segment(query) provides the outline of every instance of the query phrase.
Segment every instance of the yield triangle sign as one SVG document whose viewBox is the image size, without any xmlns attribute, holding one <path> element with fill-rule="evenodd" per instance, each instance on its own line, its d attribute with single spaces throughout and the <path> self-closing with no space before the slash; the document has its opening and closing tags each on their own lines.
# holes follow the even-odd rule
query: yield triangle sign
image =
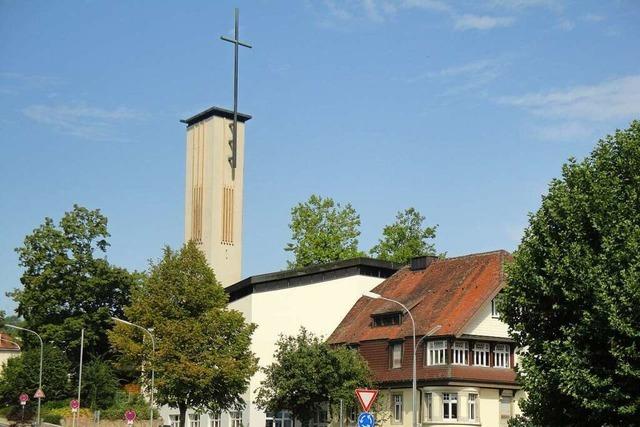
<svg viewBox="0 0 640 427">
<path fill-rule="evenodd" d="M 365 389 L 356 389 L 355 392 L 364 412 L 368 412 L 376 398 L 378 394 L 379 390 Z"/>
</svg>

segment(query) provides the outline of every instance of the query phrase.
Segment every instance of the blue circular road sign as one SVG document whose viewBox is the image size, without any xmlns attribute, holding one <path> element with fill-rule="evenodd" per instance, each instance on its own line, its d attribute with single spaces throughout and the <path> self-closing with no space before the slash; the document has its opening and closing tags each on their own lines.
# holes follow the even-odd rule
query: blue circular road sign
<svg viewBox="0 0 640 427">
<path fill-rule="evenodd" d="M 358 427 L 374 427 L 375 425 L 375 420 L 374 415 L 368 412 L 363 412 L 359 414 L 358 419 Z"/>
</svg>

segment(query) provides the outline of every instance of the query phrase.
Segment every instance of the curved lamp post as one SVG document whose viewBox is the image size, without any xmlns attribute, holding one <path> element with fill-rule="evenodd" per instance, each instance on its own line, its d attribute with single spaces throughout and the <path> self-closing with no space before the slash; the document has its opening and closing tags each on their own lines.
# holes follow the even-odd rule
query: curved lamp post
<svg viewBox="0 0 640 427">
<path fill-rule="evenodd" d="M 152 345 L 152 355 L 155 356 L 155 342 L 154 337 L 151 331 L 141 326 L 119 318 L 113 317 L 112 318 L 114 321 L 123 323 L 124 324 L 135 327 L 142 330 L 150 336 Z M 154 371 L 153 362 L 151 365 L 151 381 L 150 402 L 150 406 L 149 427 L 153 427 L 153 419 L 154 385 L 155 371 Z"/>
<path fill-rule="evenodd" d="M 40 361 L 39 380 L 39 384 L 38 389 L 41 390 L 42 388 L 42 382 L 43 360 L 43 341 L 40 335 L 34 331 L 29 329 L 20 327 L 15 325 L 5 324 L 6 327 L 12 328 L 28 332 L 35 334 L 38 338 L 40 342 Z M 38 397 L 37 418 L 37 425 L 40 425 L 40 423 L 41 397 Z"/>
<path fill-rule="evenodd" d="M 413 317 L 409 310 L 405 305 L 398 301 L 384 297 L 376 293 L 372 292 L 364 292 L 363 296 L 374 299 L 380 299 L 388 301 L 396 304 L 402 307 L 410 317 L 412 323 L 413 337 L 413 343 L 412 374 L 412 410 L 413 414 L 412 421 L 412 426 L 417 427 L 417 413 L 416 390 L 417 386 L 416 371 L 416 345 L 415 322 Z"/>
</svg>

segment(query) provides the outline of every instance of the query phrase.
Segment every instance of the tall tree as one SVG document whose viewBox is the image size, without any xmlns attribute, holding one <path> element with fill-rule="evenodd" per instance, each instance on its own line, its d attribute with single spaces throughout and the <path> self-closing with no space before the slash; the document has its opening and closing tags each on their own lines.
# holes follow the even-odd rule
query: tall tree
<svg viewBox="0 0 640 427">
<path fill-rule="evenodd" d="M 297 268 L 357 257 L 363 255 L 358 249 L 360 218 L 349 202 L 343 207 L 330 198 L 324 198 L 313 194 L 308 200 L 293 207 L 291 211 L 291 221 L 289 225 L 292 233 L 292 241 L 287 244 L 285 251 L 293 252 L 294 260 L 288 262 L 288 268 Z"/>
<path fill-rule="evenodd" d="M 316 411 L 323 410 L 322 406 L 332 399 L 344 399 L 348 406 L 355 406 L 353 390 L 358 387 L 372 387 L 372 375 L 365 360 L 356 351 L 345 348 L 332 348 L 321 339 L 302 327 L 297 336 L 281 336 L 276 344 L 275 361 L 264 369 L 265 378 L 257 392 L 256 402 L 259 408 L 268 411 L 290 410 L 295 418 L 301 420 L 304 425 L 315 416 Z"/>
<path fill-rule="evenodd" d="M 375 257 L 384 260 L 404 264 L 408 262 L 413 257 L 425 255 L 436 255 L 435 244 L 427 242 L 430 239 L 435 239 L 437 226 L 422 226 L 425 219 L 415 208 L 411 207 L 397 213 L 395 222 L 384 227 L 382 237 L 377 244 L 370 250 L 370 254 Z"/>
<path fill-rule="evenodd" d="M 0 400 L 7 405 L 16 405 L 18 396 L 22 393 L 26 393 L 32 396 L 38 390 L 40 367 L 40 347 L 25 350 L 18 356 L 7 360 L 0 376 Z M 48 400 L 57 400 L 69 397 L 70 387 L 68 376 L 70 364 L 62 351 L 52 345 L 45 345 L 43 349 L 43 365 L 42 386 Z"/>
<path fill-rule="evenodd" d="M 228 296 L 216 279 L 204 256 L 193 242 L 189 242 L 178 252 L 165 247 L 163 258 L 157 264 L 151 264 L 149 277 L 142 286 L 133 291 L 131 306 L 125 310 L 127 318 L 134 323 L 148 329 L 152 328 L 156 343 L 156 353 L 152 356 L 150 342 L 138 330 L 118 323 L 110 334 L 111 341 L 115 348 L 122 353 L 123 361 L 129 364 L 133 359 L 142 362 L 143 355 L 153 365 L 146 365 L 144 371 L 144 382 L 149 385 L 151 366 L 155 369 L 156 402 L 178 408 L 180 412 L 180 426 L 184 427 L 185 415 L 188 408 L 205 411 L 214 411 L 241 408 L 244 404 L 241 395 L 247 388 L 250 377 L 257 371 L 257 359 L 250 349 L 251 337 L 256 325 L 246 322 L 241 313 L 227 308 Z"/>
<path fill-rule="evenodd" d="M 539 210 L 531 216 L 528 228 L 508 270 L 508 283 L 499 302 L 499 309 L 519 347 L 523 349 L 519 378 L 529 396 L 521 404 L 525 415 L 532 425 L 637 425 L 640 414 L 640 278 L 640 121 L 634 121 L 629 128 L 602 139 L 591 154 L 581 162 L 571 159 L 563 166 L 561 178 L 553 180 Z"/>
<path fill-rule="evenodd" d="M 111 324 L 110 316 L 122 316 L 124 306 L 130 302 L 130 291 L 139 281 L 139 275 L 111 265 L 106 259 L 99 256 L 105 254 L 108 247 L 107 218 L 98 210 L 90 210 L 74 204 L 73 210 L 64 214 L 57 227 L 51 218 L 45 218 L 45 222 L 25 238 L 23 246 L 17 249 L 20 265 L 25 269 L 20 280 L 23 286 L 9 294 L 18 303 L 17 314 L 23 317 L 26 327 L 36 330 L 46 342 L 53 342 L 65 351 L 68 357 L 75 363 L 79 352 L 80 330 L 85 327 L 85 352 L 103 355 L 110 349 L 106 333 Z M 25 342 L 33 341 L 25 334 Z"/>
</svg>

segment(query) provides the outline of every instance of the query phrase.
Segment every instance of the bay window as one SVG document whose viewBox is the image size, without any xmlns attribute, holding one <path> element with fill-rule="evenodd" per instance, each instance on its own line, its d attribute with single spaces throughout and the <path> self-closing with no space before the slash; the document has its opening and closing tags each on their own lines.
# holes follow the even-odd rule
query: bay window
<svg viewBox="0 0 640 427">
<path fill-rule="evenodd" d="M 474 343 L 473 350 L 474 360 L 473 358 L 474 365 L 479 366 L 490 366 L 489 359 L 490 351 L 490 347 L 488 343 Z"/>
<path fill-rule="evenodd" d="M 450 420 L 457 420 L 457 393 L 442 393 L 443 401 L 443 419 Z"/>
<path fill-rule="evenodd" d="M 494 367 L 505 368 L 510 368 L 510 346 L 507 344 L 496 344 L 494 347 Z"/>
<path fill-rule="evenodd" d="M 453 343 L 453 364 L 465 365 L 467 364 L 467 360 L 468 342 L 461 342 L 457 341 Z"/>
<path fill-rule="evenodd" d="M 437 341 L 429 341 L 427 344 L 427 365 L 442 365 L 446 364 L 446 360 L 447 340 L 439 340 Z"/>
</svg>

